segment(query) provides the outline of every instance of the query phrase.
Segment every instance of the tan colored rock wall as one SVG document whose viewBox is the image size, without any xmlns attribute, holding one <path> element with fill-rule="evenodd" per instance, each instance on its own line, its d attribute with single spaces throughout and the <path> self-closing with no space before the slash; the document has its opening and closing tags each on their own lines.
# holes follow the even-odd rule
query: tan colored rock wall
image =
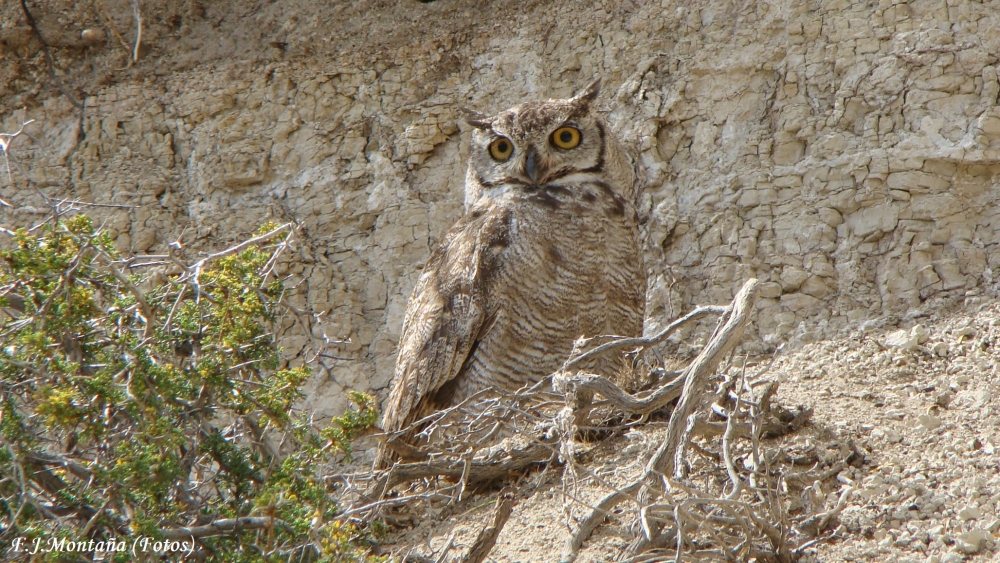
<svg viewBox="0 0 1000 563">
<path fill-rule="evenodd" d="M 125 81 L 92 91 L 81 140 L 68 102 L 56 95 L 28 112 L 40 122 L 19 156 L 49 193 L 86 201 L 138 206 L 130 211 L 95 208 L 125 248 L 150 252 L 180 237 L 190 246 L 219 248 L 270 218 L 300 222 L 304 236 L 287 271 L 298 282 L 296 299 L 325 314 L 314 333 L 351 342 L 330 347 L 329 373 L 318 373 L 308 404 L 326 414 L 340 407 L 344 388 L 382 389 L 389 383 L 405 302 L 435 241 L 462 212 L 465 127 L 455 115 L 460 104 L 492 112 L 530 98 L 567 96 L 596 76 L 604 77 L 603 104 L 613 125 L 635 153 L 644 178 L 651 328 L 697 304 L 726 301 L 750 275 L 766 281 L 757 323 L 766 342 L 826 337 L 872 317 L 918 311 L 929 298 L 972 302 L 993 296 L 1000 272 L 1000 115 L 997 68 L 1000 45 L 1000 3 L 959 1 L 830 1 L 606 3 L 590 9 L 570 0 L 539 6 L 503 4 L 472 29 L 447 17 L 477 19 L 475 2 L 441 0 L 429 5 L 413 3 L 400 13 L 375 6 L 372 18 L 398 17 L 400 26 L 414 26 L 413 38 L 353 55 L 348 44 L 338 56 L 309 54 L 301 41 L 337 43 L 335 36 L 322 39 L 324 7 L 306 6 L 320 14 L 301 22 L 283 61 L 231 58 Z M 14 191 L 5 182 L 1 197 L 15 204 L 3 222 L 31 222 L 40 204 L 28 190 Z M 289 320 L 285 349 L 291 357 L 301 353 L 308 338 Z M 11 130 L 15 118 L 4 110 L 4 129 Z"/>
</svg>

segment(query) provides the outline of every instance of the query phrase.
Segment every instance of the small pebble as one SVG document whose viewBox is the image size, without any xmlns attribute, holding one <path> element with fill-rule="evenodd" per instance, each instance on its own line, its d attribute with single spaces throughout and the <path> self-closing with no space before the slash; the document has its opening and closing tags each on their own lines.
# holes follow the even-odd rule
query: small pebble
<svg viewBox="0 0 1000 563">
<path fill-rule="evenodd" d="M 971 327 L 965 327 L 958 330 L 954 334 L 959 338 L 960 342 L 963 338 L 969 337 L 970 338 L 976 334 L 976 330 Z"/>
<path fill-rule="evenodd" d="M 928 430 L 933 430 L 941 426 L 942 422 L 940 418 L 934 416 L 932 415 L 924 414 L 917 417 L 921 426 Z"/>
<path fill-rule="evenodd" d="M 974 554 L 979 552 L 982 548 L 985 541 L 989 538 L 990 534 L 984 530 L 976 528 L 959 537 L 956 544 L 958 550 L 966 554 Z"/>
<path fill-rule="evenodd" d="M 983 515 L 982 510 L 978 507 L 974 506 L 970 506 L 963 509 L 959 512 L 959 517 L 965 521 L 974 520 L 980 519 Z"/>
<path fill-rule="evenodd" d="M 911 334 L 911 332 L 906 330 L 898 330 L 888 334 L 885 339 L 886 346 L 900 349 L 906 351 L 910 351 L 916 349 L 919 345 L 919 338 Z"/>
<path fill-rule="evenodd" d="M 950 389 L 947 389 L 939 393 L 934 396 L 934 402 L 941 407 L 946 408 L 950 403 L 956 394 Z"/>
<path fill-rule="evenodd" d="M 102 29 L 89 28 L 83 30 L 81 33 L 81 39 L 85 42 L 92 45 L 106 42 L 106 34 Z"/>
</svg>

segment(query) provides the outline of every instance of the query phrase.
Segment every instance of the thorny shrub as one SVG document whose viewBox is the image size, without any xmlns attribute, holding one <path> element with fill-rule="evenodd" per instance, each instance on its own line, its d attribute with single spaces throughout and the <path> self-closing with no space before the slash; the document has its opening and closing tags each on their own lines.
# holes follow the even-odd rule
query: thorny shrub
<svg viewBox="0 0 1000 563">
<path fill-rule="evenodd" d="M 273 328 L 284 287 L 270 273 L 275 247 L 252 246 L 168 278 L 125 274 L 116 268 L 125 263 L 106 232 L 97 231 L 86 215 L 47 224 L 35 232 L 17 231 L 0 256 L 0 344 L 0 542 L 11 559 L 26 559 L 36 541 L 44 550 L 58 540 L 124 543 L 129 550 L 106 554 L 113 561 L 198 559 L 228 562 L 317 561 L 329 562 L 382 561 L 365 553 L 365 538 L 374 531 L 338 521 L 336 498 L 321 473 L 350 453 L 350 439 L 376 421 L 374 401 L 362 393 L 351 394 L 357 408 L 320 430 L 293 408 L 310 373 L 306 367 L 281 368 Z M 185 552 L 130 551 L 136 541 L 148 537 L 146 548 L 165 538 L 190 542 Z M 57 551 L 35 554 L 34 561 L 85 561 L 99 554 Z M 22 552 L 12 553 L 17 538 Z M 258 234 L 275 229 L 267 224 Z"/>
</svg>

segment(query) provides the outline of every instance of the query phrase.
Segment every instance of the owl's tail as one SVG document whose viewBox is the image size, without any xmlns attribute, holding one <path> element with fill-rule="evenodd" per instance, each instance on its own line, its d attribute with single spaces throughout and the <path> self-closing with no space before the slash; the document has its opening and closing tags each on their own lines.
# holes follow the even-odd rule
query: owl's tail
<svg viewBox="0 0 1000 563">
<path fill-rule="evenodd" d="M 424 400 L 418 400 L 416 405 L 412 404 L 415 393 L 407 384 L 413 378 L 402 378 L 401 382 L 393 386 L 392 391 L 385 402 L 381 424 L 382 434 L 376 436 L 380 442 L 376 452 L 373 470 L 386 469 L 398 461 L 414 461 L 426 458 L 426 454 L 412 446 L 416 430 L 409 428 L 413 422 L 428 414 Z"/>
</svg>

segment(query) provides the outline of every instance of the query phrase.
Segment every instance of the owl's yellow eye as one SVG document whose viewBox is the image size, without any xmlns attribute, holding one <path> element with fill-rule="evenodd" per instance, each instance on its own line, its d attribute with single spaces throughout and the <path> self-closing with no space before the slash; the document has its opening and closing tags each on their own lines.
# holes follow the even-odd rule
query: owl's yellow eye
<svg viewBox="0 0 1000 563">
<path fill-rule="evenodd" d="M 488 149 L 491 156 L 498 161 L 505 161 L 509 159 L 513 152 L 513 145 L 507 138 L 499 138 L 491 143 Z"/>
<path fill-rule="evenodd" d="M 552 134 L 551 139 L 552 144 L 561 149 L 571 149 L 575 148 L 580 144 L 581 138 L 581 132 L 575 127 L 566 126 L 558 129 Z"/>
</svg>

